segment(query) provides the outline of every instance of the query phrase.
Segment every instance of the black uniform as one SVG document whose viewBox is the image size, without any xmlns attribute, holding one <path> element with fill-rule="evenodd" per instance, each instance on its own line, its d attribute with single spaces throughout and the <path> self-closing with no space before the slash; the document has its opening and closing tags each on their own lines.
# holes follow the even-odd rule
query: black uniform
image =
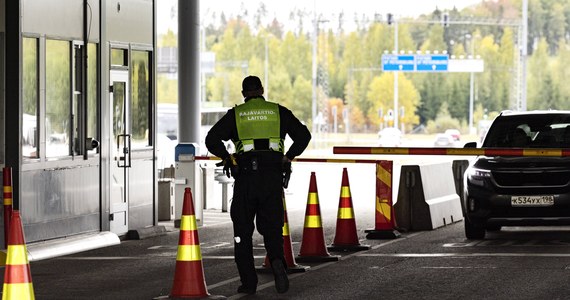
<svg viewBox="0 0 570 300">
<path fill-rule="evenodd" d="M 283 154 L 276 151 L 258 149 L 269 149 L 268 140 L 254 140 L 256 150 L 237 155 L 238 173 L 235 177 L 234 192 L 230 212 L 234 227 L 234 243 L 235 259 L 243 286 L 254 288 L 257 284 L 257 275 L 255 271 L 252 244 L 252 238 L 255 218 L 258 231 L 263 236 L 268 258 L 272 261 L 276 259 L 281 259 L 286 267 L 284 258 L 282 229 L 284 222 L 282 175 L 282 166 Z M 308 145 L 311 135 L 307 127 L 298 120 L 289 109 L 279 105 L 280 127 L 280 136 L 283 141 L 288 134 L 294 142 L 285 154 L 291 160 L 302 153 Z M 225 160 L 230 155 L 221 141 L 226 140 L 238 141 L 238 134 L 234 109 L 232 108 L 209 131 L 205 141 L 209 152 Z M 246 102 L 252 98 L 245 98 Z"/>
</svg>

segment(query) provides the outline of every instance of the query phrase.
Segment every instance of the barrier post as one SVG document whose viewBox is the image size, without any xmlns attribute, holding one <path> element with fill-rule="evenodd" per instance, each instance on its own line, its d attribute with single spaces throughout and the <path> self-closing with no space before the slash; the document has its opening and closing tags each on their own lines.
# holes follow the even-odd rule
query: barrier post
<svg viewBox="0 0 570 300">
<path fill-rule="evenodd" d="M 395 220 L 393 208 L 392 196 L 393 162 L 384 160 L 376 162 L 376 194 L 375 229 L 364 230 L 367 234 L 366 239 L 391 239 L 400 237 L 400 233 L 395 228 Z"/>
<path fill-rule="evenodd" d="M 7 249 L 10 224 L 13 209 L 12 202 L 12 169 L 8 167 L 3 167 L 3 192 L 4 226 L 4 248 Z"/>
</svg>

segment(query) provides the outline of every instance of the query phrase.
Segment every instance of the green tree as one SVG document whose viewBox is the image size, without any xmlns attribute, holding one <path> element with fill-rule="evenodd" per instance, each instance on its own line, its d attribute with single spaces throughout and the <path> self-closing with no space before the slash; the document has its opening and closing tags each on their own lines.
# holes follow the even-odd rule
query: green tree
<svg viewBox="0 0 570 300">
<path fill-rule="evenodd" d="M 528 44 L 527 48 L 529 52 L 527 53 L 532 54 L 534 50 L 532 45 L 533 41 L 537 40 L 544 37 L 544 30 L 547 18 L 546 13 L 542 5 L 542 1 L 538 0 L 533 1 L 528 1 L 528 10 L 529 14 L 528 21 Z"/>
<path fill-rule="evenodd" d="M 428 132 L 432 133 L 443 132 L 448 129 L 455 129 L 460 128 L 460 122 L 456 119 L 451 116 L 449 111 L 449 107 L 447 102 L 443 102 L 438 112 L 435 120 L 429 120 L 427 127 Z"/>
<path fill-rule="evenodd" d="M 500 73 L 506 71 L 504 66 L 500 65 L 499 45 L 495 44 L 494 37 L 489 35 L 482 38 L 478 52 L 484 59 L 487 62 L 486 71 L 477 77 L 478 92 L 479 100 L 486 109 L 492 111 L 509 109 L 508 102 L 505 103 L 504 93 Z M 492 65 L 497 62 L 497 66 Z M 488 66 L 490 62 L 492 66 Z"/>
<path fill-rule="evenodd" d="M 292 96 L 289 101 L 288 109 L 289 107 L 299 119 L 305 121 L 307 124 L 312 118 L 312 83 L 310 79 L 305 79 L 302 75 L 296 77 L 295 81 L 292 87 Z"/>
<path fill-rule="evenodd" d="M 554 2 L 547 11 L 546 22 L 545 34 L 549 45 L 549 50 L 550 54 L 555 54 L 558 49 L 558 43 L 564 38 L 566 21 L 564 13 L 564 9 L 563 4 L 558 2 Z M 565 4 L 568 5 L 568 3 Z"/>
<path fill-rule="evenodd" d="M 554 86 L 558 88 L 558 92 L 560 104 L 560 108 L 566 108 L 570 107 L 570 85 L 566 84 L 566 80 L 570 77 L 570 49 L 568 45 L 565 41 L 560 41 L 558 55 L 554 60 L 553 66 L 554 70 L 553 75 Z"/>
<path fill-rule="evenodd" d="M 177 37 L 171 29 L 169 28 L 165 34 L 159 37 L 158 46 L 159 47 L 177 47 Z"/>
<path fill-rule="evenodd" d="M 548 45 L 546 39 L 542 38 L 539 42 L 537 48 L 529 60 L 529 73 L 527 82 L 528 84 L 528 103 L 527 105 L 528 109 L 544 109 L 543 102 L 541 98 L 541 91 L 545 88 L 544 86 L 549 68 Z"/>
<path fill-rule="evenodd" d="M 378 112 L 382 111 L 384 117 L 390 109 L 394 109 L 394 74 L 386 72 L 379 76 L 375 77 L 370 84 L 367 95 L 367 99 L 372 103 L 372 107 L 368 112 L 367 116 L 371 123 L 373 128 L 378 128 L 382 121 Z M 419 119 L 415 112 L 419 103 L 419 94 L 411 81 L 401 74 L 399 74 L 398 81 L 398 112 L 401 113 L 401 107 L 404 107 L 404 117 L 399 119 L 400 122 L 409 125 L 413 125 L 418 124 Z"/>
</svg>

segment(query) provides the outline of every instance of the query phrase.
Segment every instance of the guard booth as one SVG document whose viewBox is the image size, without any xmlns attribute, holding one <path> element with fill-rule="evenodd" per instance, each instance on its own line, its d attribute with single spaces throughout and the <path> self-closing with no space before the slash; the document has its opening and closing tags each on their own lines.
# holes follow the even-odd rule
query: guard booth
<svg viewBox="0 0 570 300">
<path fill-rule="evenodd" d="M 13 193 L 14 209 L 20 209 L 27 243 L 105 233 L 127 237 L 127 232 L 157 226 L 157 183 L 155 137 L 155 87 L 156 1 L 152 0 L 0 0 L 0 91 L 0 163 L 13 169 Z"/>
</svg>

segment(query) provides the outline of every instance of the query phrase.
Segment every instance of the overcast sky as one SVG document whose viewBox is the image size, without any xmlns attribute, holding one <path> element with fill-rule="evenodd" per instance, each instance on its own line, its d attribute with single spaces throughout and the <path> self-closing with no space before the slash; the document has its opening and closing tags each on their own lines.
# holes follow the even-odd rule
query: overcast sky
<svg viewBox="0 0 570 300">
<path fill-rule="evenodd" d="M 442 10 L 451 9 L 455 6 L 459 9 L 481 2 L 483 0 L 397 0 L 393 1 L 383 0 L 349 0 L 347 1 L 331 0 L 222 0 L 201 0 L 200 4 L 201 16 L 206 17 L 213 12 L 219 12 L 223 11 L 228 17 L 236 14 L 240 12 L 242 6 L 246 6 L 252 14 L 259 7 L 259 3 L 264 2 L 265 3 L 271 17 L 275 16 L 280 22 L 284 22 L 288 21 L 290 11 L 294 8 L 304 9 L 310 12 L 316 11 L 321 14 L 326 18 L 338 15 L 339 12 L 344 11 L 347 25 L 351 25 L 354 14 L 358 12 L 358 15 L 366 14 L 372 17 L 375 13 L 379 13 L 384 16 L 388 13 L 392 13 L 397 16 L 416 16 L 432 12 L 436 7 Z M 172 11 L 176 12 L 178 0 L 160 0 L 158 3 L 158 33 L 163 33 L 169 28 L 176 32 L 176 18 Z"/>
</svg>

